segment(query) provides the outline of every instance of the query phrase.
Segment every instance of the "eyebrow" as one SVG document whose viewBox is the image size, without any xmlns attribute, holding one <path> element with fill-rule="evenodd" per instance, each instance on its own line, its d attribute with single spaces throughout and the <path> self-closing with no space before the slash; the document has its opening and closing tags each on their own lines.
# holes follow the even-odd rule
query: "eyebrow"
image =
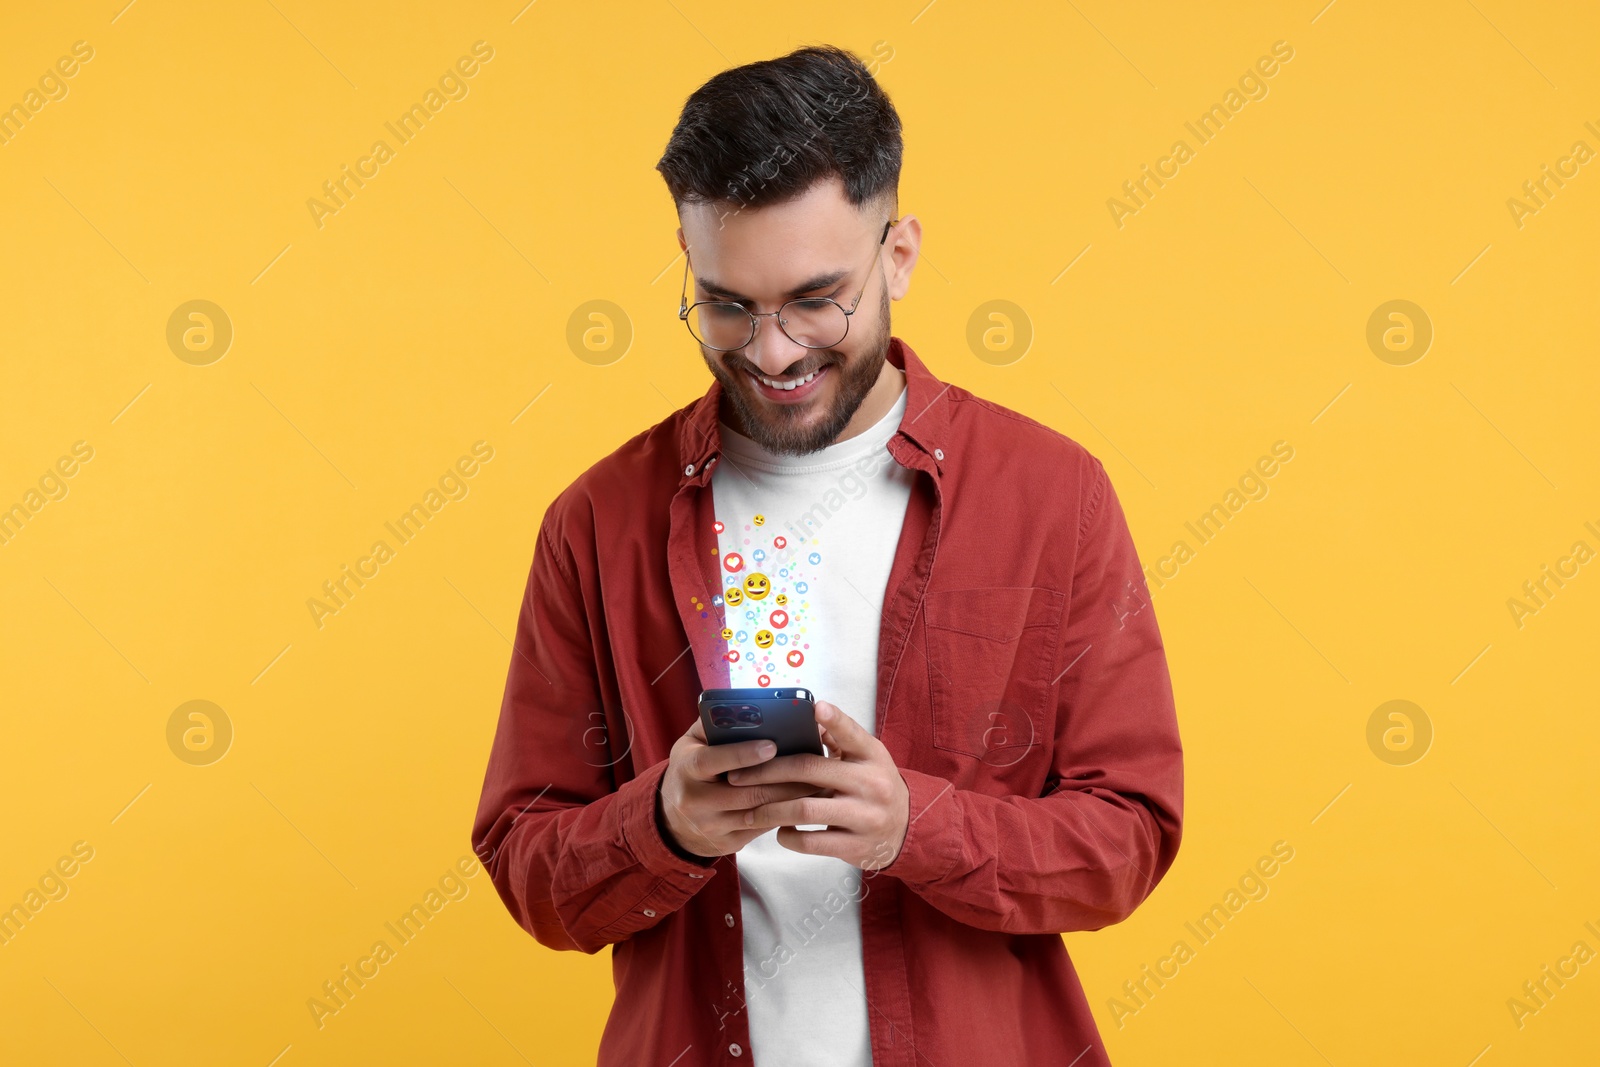
<svg viewBox="0 0 1600 1067">
<path fill-rule="evenodd" d="M 834 286 L 845 280 L 850 274 L 850 270 L 840 269 L 816 275 L 802 284 L 791 289 L 783 295 L 787 298 L 794 298 L 818 290 Z M 701 278 L 697 282 L 704 291 L 715 297 L 735 302 L 754 302 L 753 300 L 721 285 L 714 281 Z"/>
</svg>

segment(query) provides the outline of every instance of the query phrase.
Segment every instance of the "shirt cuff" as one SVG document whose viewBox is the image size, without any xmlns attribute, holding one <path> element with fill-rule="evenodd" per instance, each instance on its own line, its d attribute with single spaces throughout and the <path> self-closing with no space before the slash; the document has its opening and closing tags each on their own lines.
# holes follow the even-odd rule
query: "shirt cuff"
<svg viewBox="0 0 1600 1067">
<path fill-rule="evenodd" d="M 956 787 L 948 780 L 901 766 L 899 771 L 909 790 L 907 832 L 899 852 L 893 861 L 878 870 L 910 884 L 930 884 L 939 882 L 961 859 L 965 831 L 963 811 L 954 795 Z"/>
<path fill-rule="evenodd" d="M 623 834 L 635 859 L 652 874 L 675 881 L 687 880 L 697 887 L 715 874 L 716 857 L 698 857 L 680 850 L 664 837 L 662 825 L 658 820 L 660 785 L 669 761 L 664 759 L 618 790 L 629 794 L 621 817 Z"/>
</svg>

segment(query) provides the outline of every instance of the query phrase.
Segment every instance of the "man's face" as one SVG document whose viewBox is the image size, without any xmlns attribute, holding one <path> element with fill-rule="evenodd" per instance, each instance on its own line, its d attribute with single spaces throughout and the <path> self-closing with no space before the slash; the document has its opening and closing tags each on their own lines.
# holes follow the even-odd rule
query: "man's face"
<svg viewBox="0 0 1600 1067">
<path fill-rule="evenodd" d="M 844 339 L 831 349 L 809 349 L 778 329 L 775 315 L 762 318 L 754 339 L 743 348 L 725 353 L 701 345 L 702 354 L 737 419 L 726 420 L 770 452 L 797 455 L 815 452 L 836 440 L 880 377 L 891 337 L 889 295 L 885 282 L 885 247 L 879 243 L 886 217 L 850 204 L 838 179 L 817 182 L 799 198 L 788 203 L 738 211 L 727 204 L 685 204 L 679 214 L 695 284 L 688 300 L 727 299 L 759 314 L 774 311 L 788 298 L 828 296 L 848 310 L 865 283 L 866 289 Z M 800 381 L 816 372 L 816 378 L 789 391 L 768 386 L 759 377 L 784 383 Z M 818 280 L 827 284 L 800 288 Z"/>
</svg>

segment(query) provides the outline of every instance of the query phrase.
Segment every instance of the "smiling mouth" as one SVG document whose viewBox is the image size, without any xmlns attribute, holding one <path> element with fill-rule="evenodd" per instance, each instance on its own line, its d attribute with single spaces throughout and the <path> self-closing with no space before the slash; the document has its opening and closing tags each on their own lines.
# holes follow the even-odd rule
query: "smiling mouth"
<svg viewBox="0 0 1600 1067">
<path fill-rule="evenodd" d="M 809 383 L 825 370 L 826 366 L 820 367 L 805 376 L 785 379 L 776 379 L 763 376 L 747 370 L 747 374 L 759 382 L 774 390 L 791 391 Z"/>
</svg>

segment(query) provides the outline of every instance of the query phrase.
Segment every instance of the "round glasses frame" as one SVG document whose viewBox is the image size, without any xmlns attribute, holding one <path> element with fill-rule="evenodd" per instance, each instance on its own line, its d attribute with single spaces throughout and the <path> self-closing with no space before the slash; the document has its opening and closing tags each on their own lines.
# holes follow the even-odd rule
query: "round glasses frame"
<svg viewBox="0 0 1600 1067">
<path fill-rule="evenodd" d="M 690 263 L 686 250 L 685 257 L 685 271 L 678 315 L 697 342 L 716 351 L 736 351 L 749 345 L 754 339 L 762 318 L 775 316 L 780 329 L 793 341 L 809 349 L 829 348 L 841 342 L 848 334 L 851 319 L 871 280 L 870 272 L 848 310 L 830 297 L 811 297 L 795 298 L 787 301 L 774 312 L 754 313 L 737 303 L 721 300 L 687 301 L 687 285 Z M 839 337 L 825 344 L 812 344 L 791 335 L 784 322 L 783 312 L 793 304 L 814 304 L 819 301 L 824 301 L 838 307 L 845 317 L 845 327 Z M 689 319 L 694 309 L 702 306 L 712 306 L 745 312 L 750 324 L 749 335 L 744 342 L 731 348 L 712 345 L 702 339 L 695 331 Z M 885 222 L 883 233 L 873 251 L 874 258 L 879 254 L 891 229 L 900 220 L 890 219 Z"/>
</svg>

